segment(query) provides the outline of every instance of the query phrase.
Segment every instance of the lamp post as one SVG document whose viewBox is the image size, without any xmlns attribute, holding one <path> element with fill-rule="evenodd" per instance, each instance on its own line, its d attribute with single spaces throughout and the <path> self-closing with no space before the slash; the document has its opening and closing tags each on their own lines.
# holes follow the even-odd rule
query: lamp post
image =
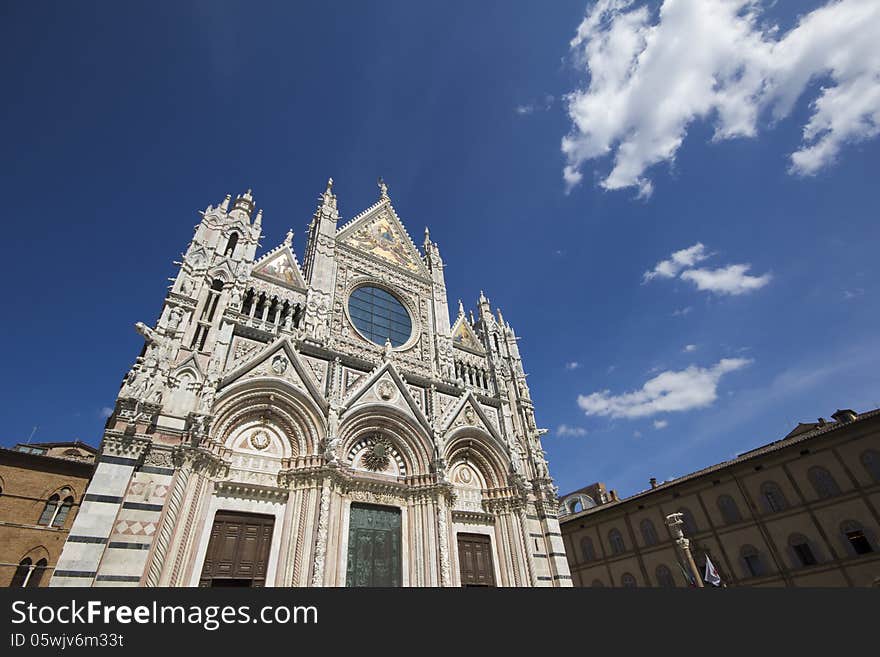
<svg viewBox="0 0 880 657">
<path fill-rule="evenodd" d="M 683 558 L 689 569 L 693 577 L 697 587 L 704 588 L 704 584 L 697 567 L 690 549 L 690 542 L 684 535 L 683 528 L 682 513 L 674 513 L 666 516 L 666 524 L 670 529 Z"/>
</svg>

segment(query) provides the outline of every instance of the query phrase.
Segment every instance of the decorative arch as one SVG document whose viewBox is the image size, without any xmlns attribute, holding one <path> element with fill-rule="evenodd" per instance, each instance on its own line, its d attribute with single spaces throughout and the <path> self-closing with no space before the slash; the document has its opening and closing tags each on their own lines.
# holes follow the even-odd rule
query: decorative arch
<svg viewBox="0 0 880 657">
<path fill-rule="evenodd" d="M 560 510 L 560 514 L 573 514 L 596 506 L 595 501 L 588 495 L 581 493 L 577 493 L 568 496 L 563 499 Z"/>
<path fill-rule="evenodd" d="M 397 407 L 385 404 L 368 404 L 355 409 L 344 416 L 339 427 L 339 437 L 342 442 L 342 454 L 347 459 L 350 455 L 351 451 L 358 443 L 378 434 L 386 438 L 400 457 L 407 476 L 412 475 L 429 473 L 434 451 L 430 438 L 416 420 Z"/>
<path fill-rule="evenodd" d="M 509 462 L 506 452 L 502 451 L 493 437 L 484 431 L 474 427 L 463 427 L 455 431 L 447 440 L 443 456 L 448 468 L 455 466 L 459 461 L 464 460 L 475 464 L 480 470 L 486 482 L 488 488 L 501 488 L 507 486 L 507 475 L 509 471 Z"/>
<path fill-rule="evenodd" d="M 265 377 L 261 377 L 232 384 L 221 392 L 215 403 L 215 419 L 211 431 L 212 436 L 217 440 L 224 443 L 235 439 L 242 429 L 260 422 L 270 423 L 287 438 L 288 444 L 285 448 L 284 457 L 312 454 L 316 454 L 325 435 L 325 422 L 319 408 L 309 396 L 284 380 Z"/>
</svg>

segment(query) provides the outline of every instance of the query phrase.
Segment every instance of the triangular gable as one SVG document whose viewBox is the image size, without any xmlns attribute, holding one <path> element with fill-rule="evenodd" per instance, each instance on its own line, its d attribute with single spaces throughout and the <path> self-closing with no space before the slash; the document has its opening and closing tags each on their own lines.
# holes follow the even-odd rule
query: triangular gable
<svg viewBox="0 0 880 657">
<path fill-rule="evenodd" d="M 345 401 L 342 417 L 361 406 L 372 403 L 387 403 L 395 405 L 405 410 L 430 434 L 431 430 L 430 424 L 419 405 L 412 396 L 406 383 L 392 363 L 386 362 L 370 374 Z"/>
<path fill-rule="evenodd" d="M 460 315 L 453 326 L 452 331 L 453 345 L 459 347 L 482 354 L 486 353 L 484 348 L 478 337 L 466 319 L 464 315 Z"/>
<path fill-rule="evenodd" d="M 373 206 L 339 230 L 337 240 L 349 246 L 379 258 L 405 270 L 427 276 L 429 275 L 418 251 L 390 202 L 386 200 Z"/>
<path fill-rule="evenodd" d="M 452 408 L 440 422 L 440 432 L 444 434 L 451 430 L 464 426 L 472 426 L 482 430 L 492 436 L 501 447 L 506 451 L 507 447 L 493 424 L 489 421 L 480 405 L 474 397 L 471 391 L 467 391 Z"/>
<path fill-rule="evenodd" d="M 235 382 L 246 378 L 262 376 L 280 378 L 312 397 L 321 409 L 326 412 L 329 407 L 328 403 L 321 392 L 309 367 L 304 364 L 299 354 L 287 338 L 279 338 L 278 340 L 233 370 L 222 379 L 218 392 Z"/>
<path fill-rule="evenodd" d="M 228 281 L 232 281 L 235 280 L 235 273 L 232 268 L 228 259 L 226 259 L 209 271 L 209 275 L 211 279 L 224 278 Z"/>
<path fill-rule="evenodd" d="M 179 364 L 175 366 L 173 372 L 176 375 L 186 369 L 191 369 L 196 373 L 200 381 L 205 381 L 205 374 L 203 371 L 195 354 L 191 354 Z"/>
<path fill-rule="evenodd" d="M 274 283 L 279 283 L 285 286 L 305 290 L 306 286 L 295 255 L 288 244 L 284 243 L 261 257 L 253 266 L 252 275 Z"/>
</svg>

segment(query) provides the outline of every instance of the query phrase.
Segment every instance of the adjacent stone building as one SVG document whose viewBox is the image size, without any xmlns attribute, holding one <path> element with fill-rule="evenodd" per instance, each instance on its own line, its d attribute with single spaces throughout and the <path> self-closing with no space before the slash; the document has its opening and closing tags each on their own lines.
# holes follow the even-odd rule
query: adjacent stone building
<svg viewBox="0 0 880 657">
<path fill-rule="evenodd" d="M 726 586 L 874 586 L 880 581 L 880 409 L 860 414 L 847 410 L 835 412 L 832 421 L 800 424 L 784 438 L 740 455 L 734 459 L 661 484 L 652 479 L 650 489 L 619 501 L 611 494 L 602 499 L 603 485 L 594 485 L 595 496 L 585 488 L 560 498 L 560 521 L 575 586 L 639 587 L 688 585 L 688 564 L 678 550 L 664 521 L 668 515 L 679 512 L 699 574 L 703 575 L 707 554 Z"/>
<path fill-rule="evenodd" d="M 76 441 L 19 444 L 10 449 L 0 449 L 0 586 L 29 587 L 47 586 L 71 526 L 75 518 L 87 484 L 94 468 L 95 448 L 81 442 Z"/>
<path fill-rule="evenodd" d="M 557 518 L 557 493 L 548 472 L 515 332 L 481 293 L 474 312 L 449 315 L 441 254 L 426 230 L 421 252 L 411 240 L 380 180 L 378 201 L 349 221 L 341 222 L 331 179 L 311 220 L 302 268 L 292 247 L 292 231 L 282 243 L 257 258 L 263 218 L 250 191 L 205 209 L 154 326 L 137 323 L 145 348 L 124 380 L 103 437 L 98 465 L 51 582 L 56 586 L 571 586 Z"/>
</svg>

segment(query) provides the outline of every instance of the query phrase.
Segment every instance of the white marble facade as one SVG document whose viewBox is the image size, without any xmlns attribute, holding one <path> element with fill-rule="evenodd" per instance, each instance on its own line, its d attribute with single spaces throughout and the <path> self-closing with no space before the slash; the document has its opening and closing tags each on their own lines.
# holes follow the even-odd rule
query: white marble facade
<svg viewBox="0 0 880 657">
<path fill-rule="evenodd" d="M 52 580 L 52 586 L 197 586 L 217 512 L 248 512 L 271 518 L 273 525 L 265 576 L 266 586 L 345 586 L 351 505 L 365 503 L 400 509 L 400 583 L 405 586 L 460 586 L 458 534 L 488 537 L 494 583 L 500 586 L 571 586 L 571 581 L 558 524 L 556 491 L 548 472 L 514 330 L 481 294 L 474 311 L 450 317 L 440 251 L 427 232 L 420 251 L 397 216 L 383 182 L 376 204 L 342 224 L 331 179 L 311 220 L 302 268 L 292 247 L 292 233 L 277 247 L 257 258 L 262 220 L 250 191 L 204 211 L 155 325 L 136 324 L 147 345 L 122 383 L 113 415 L 108 420 L 98 464 Z M 376 341 L 352 315 L 351 294 L 362 288 L 385 292 L 399 302 L 396 340 Z"/>
</svg>

